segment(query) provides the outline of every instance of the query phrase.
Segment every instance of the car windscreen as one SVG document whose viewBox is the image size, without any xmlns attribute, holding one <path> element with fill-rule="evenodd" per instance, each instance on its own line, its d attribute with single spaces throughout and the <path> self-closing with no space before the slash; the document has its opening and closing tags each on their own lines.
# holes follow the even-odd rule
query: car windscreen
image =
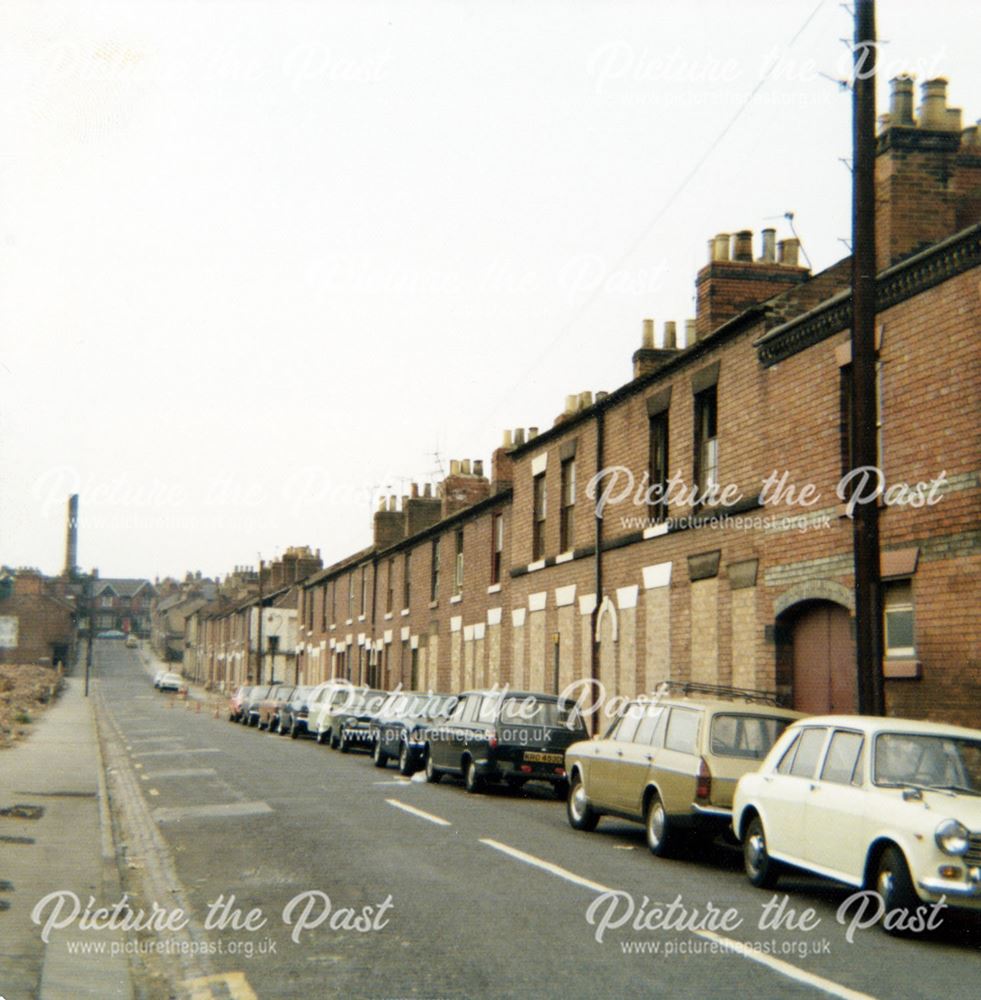
<svg viewBox="0 0 981 1000">
<path fill-rule="evenodd" d="M 792 720 L 778 717 L 768 717 L 749 714 L 724 713 L 716 715 L 713 719 L 711 729 L 711 753 L 718 756 L 762 760 L 776 741 Z"/>
<path fill-rule="evenodd" d="M 560 727 L 572 730 L 585 730 L 583 720 L 575 704 L 542 699 L 531 695 L 506 698 L 501 706 L 500 721 L 502 725 L 524 725 L 544 727 Z"/>
<path fill-rule="evenodd" d="M 956 791 L 981 795 L 981 739 L 977 740 L 953 735 L 909 733 L 880 733 L 875 741 L 873 764 L 873 780 L 875 784 L 887 786 L 918 786 Z"/>
</svg>

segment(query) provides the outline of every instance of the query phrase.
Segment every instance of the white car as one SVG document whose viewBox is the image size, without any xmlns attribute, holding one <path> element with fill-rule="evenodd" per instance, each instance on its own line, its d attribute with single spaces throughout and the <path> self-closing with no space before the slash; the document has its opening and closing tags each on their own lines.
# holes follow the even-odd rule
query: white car
<svg viewBox="0 0 981 1000">
<path fill-rule="evenodd" d="M 155 688 L 159 688 L 161 680 L 168 672 L 165 670 L 161 669 L 156 671 L 153 683 Z"/>
<path fill-rule="evenodd" d="M 165 672 L 162 676 L 157 684 L 158 689 L 162 691 L 180 691 L 184 685 L 183 679 L 179 674 L 171 672 Z"/>
<path fill-rule="evenodd" d="M 785 864 L 880 894 L 876 905 L 886 931 L 904 933 L 921 931 L 924 915 L 936 901 L 981 912 L 981 731 L 928 722 L 865 716 L 809 717 L 790 726 L 773 747 L 759 770 L 740 777 L 734 797 L 733 828 L 743 844 L 746 874 L 757 887 L 772 888 Z"/>
<path fill-rule="evenodd" d="M 336 746 L 340 732 L 334 730 L 335 715 L 351 700 L 358 689 L 350 681 L 343 679 L 336 679 L 319 686 L 309 701 L 309 714 L 307 726 L 308 732 L 316 738 L 319 743 L 328 742 Z"/>
</svg>

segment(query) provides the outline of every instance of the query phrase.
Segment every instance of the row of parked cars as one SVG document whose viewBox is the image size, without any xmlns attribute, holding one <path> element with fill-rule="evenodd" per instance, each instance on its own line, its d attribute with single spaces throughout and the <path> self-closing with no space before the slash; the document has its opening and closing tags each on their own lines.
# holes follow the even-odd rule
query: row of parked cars
<svg viewBox="0 0 981 1000">
<path fill-rule="evenodd" d="M 461 777 L 468 792 L 477 793 L 494 781 L 518 788 L 528 781 L 546 781 L 565 802 L 569 824 L 579 831 L 594 831 L 603 815 L 642 823 L 651 853 L 665 857 L 683 845 L 696 850 L 722 834 L 741 841 L 747 876 L 755 886 L 772 889 L 783 870 L 800 869 L 881 894 L 887 930 L 903 933 L 921 929 L 924 904 L 940 902 L 981 913 L 981 731 L 940 724 L 858 716 L 808 717 L 781 707 L 762 693 L 692 684 L 663 686 L 656 694 L 629 701 L 601 738 L 591 738 L 576 706 L 545 693 L 483 690 L 454 695 L 371 690 L 335 680 L 312 687 L 281 685 L 239 689 L 229 701 L 229 719 L 296 738 L 308 736 L 342 751 L 364 750 L 380 768 L 393 760 L 405 776 L 422 770 L 431 783 L 449 774 Z"/>
</svg>

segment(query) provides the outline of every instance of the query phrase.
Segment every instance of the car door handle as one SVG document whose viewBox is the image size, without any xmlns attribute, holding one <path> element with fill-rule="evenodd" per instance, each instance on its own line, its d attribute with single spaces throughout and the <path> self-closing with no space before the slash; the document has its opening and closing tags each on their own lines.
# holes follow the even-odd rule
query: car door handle
<svg viewBox="0 0 981 1000">
<path fill-rule="evenodd" d="M 617 750 L 616 753 L 617 756 L 622 758 L 623 756 L 623 751 L 621 750 Z"/>
<path fill-rule="evenodd" d="M 646 756 L 646 760 L 650 763 L 652 763 L 654 759 L 653 755 L 649 754 L 647 755 Z"/>
</svg>

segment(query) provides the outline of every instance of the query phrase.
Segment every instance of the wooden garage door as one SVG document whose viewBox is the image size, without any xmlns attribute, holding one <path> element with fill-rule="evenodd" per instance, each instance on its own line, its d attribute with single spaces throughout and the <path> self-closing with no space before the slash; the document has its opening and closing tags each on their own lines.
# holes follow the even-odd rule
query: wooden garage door
<svg viewBox="0 0 981 1000">
<path fill-rule="evenodd" d="M 856 673 L 854 644 L 848 611 L 839 605 L 821 602 L 808 606 L 797 618 L 793 628 L 793 693 L 794 709 L 815 714 L 832 713 L 850 713 L 856 711 Z"/>
</svg>

